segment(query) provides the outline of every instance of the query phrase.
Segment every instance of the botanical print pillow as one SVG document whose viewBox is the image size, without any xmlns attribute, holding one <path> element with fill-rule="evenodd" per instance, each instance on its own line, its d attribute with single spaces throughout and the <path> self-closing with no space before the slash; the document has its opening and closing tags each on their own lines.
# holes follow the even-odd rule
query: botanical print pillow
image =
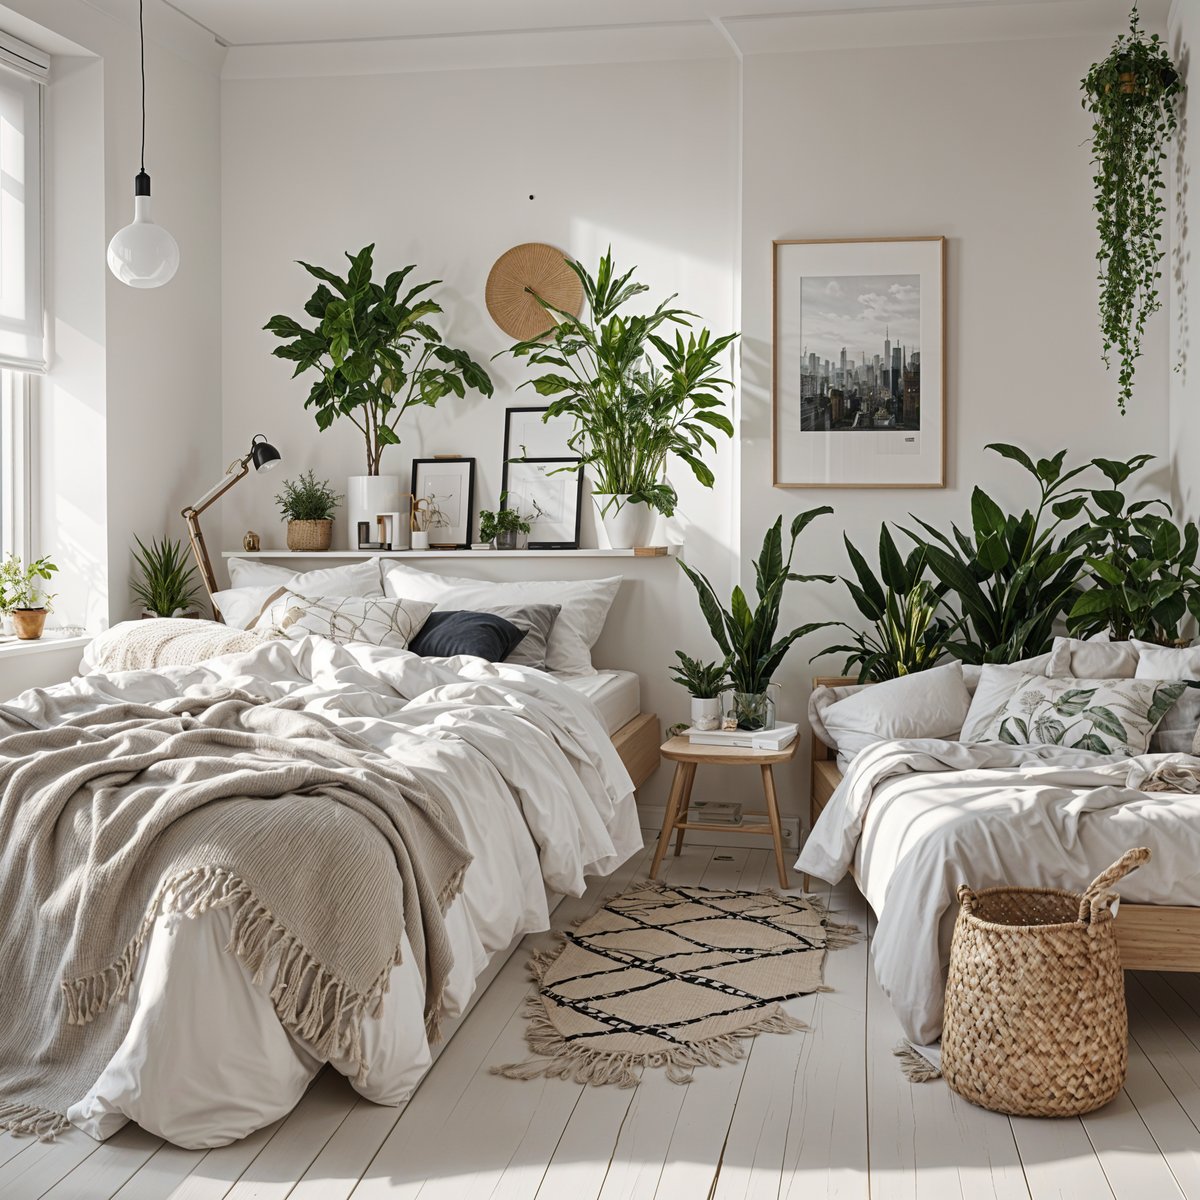
<svg viewBox="0 0 1200 1200">
<path fill-rule="evenodd" d="M 988 726 L 969 739 L 973 741 L 998 741 L 1016 745 L 1059 745 L 1106 754 L 1145 754 L 1154 730 L 1185 689 L 1184 681 L 1155 681 L 1140 679 L 1086 679 L 1025 675 Z"/>
<path fill-rule="evenodd" d="M 434 608 L 432 603 L 382 597 L 304 596 L 288 592 L 258 622 L 256 629 L 269 628 L 280 635 L 293 640 L 309 635 L 317 635 L 342 644 L 356 642 L 406 650 Z"/>
</svg>

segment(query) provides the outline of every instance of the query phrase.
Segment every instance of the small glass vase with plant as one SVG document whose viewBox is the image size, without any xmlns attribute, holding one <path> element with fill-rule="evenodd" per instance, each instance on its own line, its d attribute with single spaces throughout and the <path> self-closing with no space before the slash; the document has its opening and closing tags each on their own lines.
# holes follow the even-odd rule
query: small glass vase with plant
<svg viewBox="0 0 1200 1200">
<path fill-rule="evenodd" d="M 0 565 L 0 611 L 11 617 L 16 635 L 20 640 L 36 640 L 42 636 L 47 616 L 51 610 L 53 595 L 45 591 L 42 586 L 59 568 L 45 555 L 25 566 L 18 556 L 9 554 Z"/>
<path fill-rule="evenodd" d="M 274 498 L 283 518 L 287 523 L 287 548 L 293 551 L 327 551 L 331 545 L 334 514 L 342 499 L 327 481 L 317 481 L 311 468 L 294 480 L 284 480 L 281 492 Z"/>
<path fill-rule="evenodd" d="M 691 700 L 691 721 L 693 728 L 704 731 L 718 729 L 721 719 L 721 696 L 727 685 L 728 677 L 728 660 L 717 662 L 702 662 L 678 650 L 674 653 L 680 664 L 673 668 L 672 679 L 689 693 Z"/>
<path fill-rule="evenodd" d="M 495 550 L 517 550 L 525 548 L 531 528 L 532 517 L 523 515 L 518 509 L 504 507 L 509 496 L 507 492 L 500 495 L 501 508 L 497 511 L 480 510 L 480 537 L 482 541 L 490 543 Z"/>
<path fill-rule="evenodd" d="M 514 344 L 509 353 L 534 365 L 553 368 L 527 383 L 550 402 L 544 420 L 566 416 L 574 423 L 569 443 L 592 477 L 594 500 L 613 549 L 642 545 L 652 530 L 655 511 L 670 518 L 678 501 L 676 490 L 664 477 L 669 461 L 683 461 L 703 487 L 712 487 L 715 476 L 703 457 L 717 446 L 714 434 L 733 435 L 732 421 L 722 412 L 724 392 L 733 386 L 726 374 L 725 353 L 738 334 L 713 337 L 707 328 L 669 339 L 656 332 L 665 326 L 690 327 L 691 312 L 671 307 L 674 295 L 646 314 L 628 316 L 620 311 L 633 298 L 649 290 L 646 285 L 632 282 L 633 270 L 617 276 L 610 251 L 602 257 L 595 277 L 577 262 L 567 262 L 581 282 L 588 312 L 582 317 L 559 309 L 533 294 L 555 323 L 546 335 Z"/>
<path fill-rule="evenodd" d="M 820 506 L 797 515 L 790 525 L 790 547 L 785 559 L 782 549 L 782 515 L 766 533 L 758 559 L 754 562 L 756 603 L 752 609 L 742 587 L 734 586 L 728 608 L 722 604 L 708 578 L 682 561 L 678 562 L 696 589 L 702 613 L 718 646 L 727 657 L 729 681 L 732 689 L 729 713 L 743 730 L 773 729 L 775 718 L 774 707 L 768 688 L 792 645 L 799 639 L 832 623 L 826 621 L 803 624 L 777 639 L 781 600 L 788 581 L 833 583 L 834 576 L 797 574 L 791 569 L 798 537 L 816 517 L 834 512 L 830 506 Z"/>
<path fill-rule="evenodd" d="M 170 538 L 164 538 L 161 542 L 152 538 L 149 547 L 135 534 L 138 549 L 132 553 L 139 573 L 132 581 L 131 586 L 134 596 L 142 604 L 142 616 L 147 618 L 194 617 L 198 615 L 195 604 L 199 589 L 196 579 L 196 568 L 189 563 L 189 555 L 180 542 Z"/>
</svg>

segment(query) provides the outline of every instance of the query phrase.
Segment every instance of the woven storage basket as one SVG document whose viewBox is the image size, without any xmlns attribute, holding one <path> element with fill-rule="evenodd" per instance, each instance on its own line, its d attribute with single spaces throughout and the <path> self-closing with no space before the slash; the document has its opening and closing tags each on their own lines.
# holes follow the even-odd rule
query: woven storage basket
<svg viewBox="0 0 1200 1200">
<path fill-rule="evenodd" d="M 1121 1090 L 1126 1077 L 1128 1030 L 1123 977 L 1111 906 L 1117 898 L 1110 886 L 1151 857 L 1147 848 L 1129 850 L 1119 861 L 1098 876 L 1082 895 L 1064 890 L 1000 887 L 975 893 L 965 886 L 959 889 L 960 909 L 954 932 L 946 994 L 941 1066 L 949 1087 L 968 1100 L 992 1111 L 1025 1116 L 1068 1116 L 1089 1112 L 1107 1103 Z"/>
<path fill-rule="evenodd" d="M 291 551 L 326 551 L 331 547 L 333 524 L 333 520 L 300 520 L 287 522 L 286 547 Z"/>
</svg>

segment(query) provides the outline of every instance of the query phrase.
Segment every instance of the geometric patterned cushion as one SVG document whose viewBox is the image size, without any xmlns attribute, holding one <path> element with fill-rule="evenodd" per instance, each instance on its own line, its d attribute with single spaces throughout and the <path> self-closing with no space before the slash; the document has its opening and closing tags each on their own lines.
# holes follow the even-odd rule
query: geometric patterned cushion
<svg viewBox="0 0 1200 1200">
<path fill-rule="evenodd" d="M 269 629 L 277 635 L 293 640 L 312 635 L 323 637 L 340 644 L 355 642 L 405 650 L 436 605 L 432 603 L 382 597 L 305 596 L 287 591 L 280 599 L 271 605 L 255 625 L 256 629 Z"/>
</svg>

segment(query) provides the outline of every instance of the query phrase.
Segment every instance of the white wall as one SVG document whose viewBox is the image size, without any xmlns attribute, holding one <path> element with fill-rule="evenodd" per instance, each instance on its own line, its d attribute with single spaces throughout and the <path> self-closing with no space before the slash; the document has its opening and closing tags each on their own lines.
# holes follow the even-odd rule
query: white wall
<svg viewBox="0 0 1200 1200">
<path fill-rule="evenodd" d="M 1169 363 L 1175 368 L 1170 375 L 1170 440 L 1175 498 L 1181 513 L 1192 519 L 1200 518 L 1200 342 L 1196 324 L 1200 317 L 1200 256 L 1195 247 L 1200 231 L 1200 97 L 1195 86 L 1195 57 L 1200 44 L 1200 10 L 1194 1 L 1176 0 L 1170 11 L 1168 45 L 1187 82 L 1193 83 L 1184 94 L 1182 116 L 1171 160 L 1170 213 L 1171 248 L 1169 270 L 1164 271 L 1170 316 Z"/>
<path fill-rule="evenodd" d="M 1074 459 L 1148 452 L 1162 457 L 1157 484 L 1167 488 L 1166 325 L 1158 319 L 1148 331 L 1135 399 L 1126 418 L 1117 413 L 1114 384 L 1099 360 L 1087 116 L 1080 108 L 1077 81 L 1108 48 L 1106 36 L 746 56 L 744 84 L 742 450 L 741 522 L 744 571 L 770 520 L 825 503 L 837 511 L 813 524 L 799 547 L 801 571 L 847 572 L 842 532 L 873 559 L 881 520 L 900 521 L 910 511 L 942 527 L 969 521 L 969 491 L 979 483 L 1005 505 L 1022 505 L 1032 496 L 1020 470 L 983 449 L 988 441 L 1012 441 L 1042 455 L 1068 446 Z M 777 238 L 919 235 L 948 237 L 948 487 L 943 490 L 885 492 L 843 489 L 786 490 L 770 488 L 771 240 Z M 827 657 L 810 668 L 808 658 L 834 641 L 827 631 L 808 638 L 793 651 L 782 674 L 786 706 L 800 713 L 813 673 L 840 674 L 841 660 Z M 784 606 L 789 624 L 818 619 L 858 618 L 840 586 L 796 585 Z"/>
</svg>

